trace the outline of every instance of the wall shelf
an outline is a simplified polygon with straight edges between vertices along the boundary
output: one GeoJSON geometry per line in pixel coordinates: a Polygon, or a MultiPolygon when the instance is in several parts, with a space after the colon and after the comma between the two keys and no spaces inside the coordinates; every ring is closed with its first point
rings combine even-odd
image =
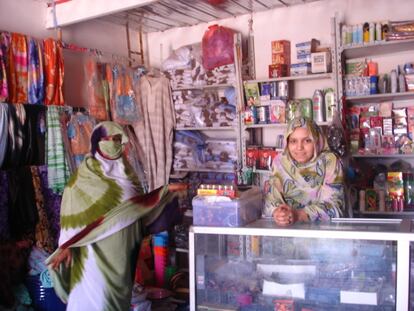
{"type": "Polygon", "coordinates": [[[207,172],[226,173],[235,173],[235,170],[225,169],[217,169],[199,168],[174,168],[174,171],[179,172],[207,172]]]}
{"type": "Polygon", "coordinates": [[[235,127],[229,126],[225,126],[221,127],[180,127],[174,129],[177,131],[224,131],[235,130],[235,127]]]}
{"type": "Polygon", "coordinates": [[[373,155],[375,154],[368,155],[353,154],[352,157],[357,158],[392,158],[399,159],[410,158],[414,158],[414,154],[383,154],[373,155]]]}
{"type": "Polygon", "coordinates": [[[223,88],[231,87],[235,87],[235,85],[233,84],[216,84],[214,85],[202,85],[198,86],[196,85],[192,85],[187,87],[173,88],[172,89],[173,93],[175,91],[194,90],[212,89],[223,88]]]}
{"type": "Polygon", "coordinates": [[[276,78],[267,78],[251,80],[243,81],[250,83],[250,82],[255,83],[255,82],[260,83],[264,82],[285,81],[306,80],[328,79],[332,79],[332,73],[324,73],[320,74],[313,74],[296,76],[292,76],[276,78]]]}
{"type": "Polygon", "coordinates": [[[350,59],[370,57],[374,55],[380,55],[398,52],[409,51],[414,50],[414,38],[409,40],[393,41],[386,41],[374,42],[370,44],[359,45],[351,46],[344,46],[340,47],[340,51],[342,51],[345,58],[350,59]]]}
{"type": "Polygon", "coordinates": [[[386,101],[401,100],[405,100],[414,99],[414,92],[404,92],[400,93],[392,93],[378,94],[362,96],[351,96],[345,97],[345,100],[349,102],[356,103],[366,103],[381,102],[386,101]]]}
{"type": "MultiPolygon", "coordinates": [[[[258,124],[244,125],[245,129],[254,128],[286,128],[287,124],[288,123],[274,123],[270,124],[258,124]]],[[[320,126],[328,126],[332,123],[328,122],[318,122],[317,124],[320,126]]]]}

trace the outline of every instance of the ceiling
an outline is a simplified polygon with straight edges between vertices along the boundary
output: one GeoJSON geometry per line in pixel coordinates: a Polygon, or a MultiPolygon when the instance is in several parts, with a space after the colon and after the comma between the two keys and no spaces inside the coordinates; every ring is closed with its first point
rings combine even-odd
{"type": "Polygon", "coordinates": [[[319,0],[160,0],[147,5],[99,18],[101,20],[112,23],[125,26],[128,20],[129,27],[137,31],[141,31],[145,33],[161,31],[176,27],[185,27],[241,15],[272,9],[313,2],[319,0]]]}

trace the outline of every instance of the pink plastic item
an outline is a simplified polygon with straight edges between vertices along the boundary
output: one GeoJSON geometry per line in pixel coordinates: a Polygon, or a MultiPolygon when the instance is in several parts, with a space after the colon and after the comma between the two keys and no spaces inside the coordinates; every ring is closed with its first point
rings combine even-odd
{"type": "Polygon", "coordinates": [[[230,64],[234,62],[234,52],[233,48],[234,40],[234,36],[235,32],[231,29],[222,26],[216,25],[208,26],[208,30],[204,33],[202,41],[203,61],[203,65],[206,69],[210,70],[220,66],[230,64]]]}

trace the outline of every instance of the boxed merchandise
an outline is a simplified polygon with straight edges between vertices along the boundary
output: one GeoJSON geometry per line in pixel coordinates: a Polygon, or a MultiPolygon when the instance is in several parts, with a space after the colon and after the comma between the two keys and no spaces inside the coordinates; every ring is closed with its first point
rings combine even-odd
{"type": "Polygon", "coordinates": [[[239,196],[233,199],[221,196],[197,196],[192,199],[193,211],[193,225],[216,226],[223,226],[228,227],[243,226],[258,219],[261,215],[262,199],[262,193],[258,187],[253,187],[244,191],[239,191],[239,196]]]}
{"type": "Polygon", "coordinates": [[[316,49],[319,45],[320,43],[319,41],[315,39],[311,39],[310,41],[302,42],[296,44],[296,50],[297,58],[300,59],[303,55],[310,54],[316,51],[316,49]]]}
{"type": "Polygon", "coordinates": [[[273,64],[269,65],[269,75],[268,73],[269,78],[275,78],[284,77],[289,75],[289,66],[286,64],[273,64]]]}
{"type": "Polygon", "coordinates": [[[290,58],[290,54],[278,53],[276,54],[272,54],[272,64],[278,65],[281,64],[290,64],[291,60],[290,58]]]}
{"type": "Polygon", "coordinates": [[[272,52],[272,54],[275,54],[282,53],[290,55],[290,41],[286,40],[277,40],[271,42],[272,52]]]}
{"type": "Polygon", "coordinates": [[[290,70],[291,76],[293,76],[306,75],[311,73],[311,64],[309,63],[299,63],[295,64],[291,64],[290,66],[290,70]]]}
{"type": "Polygon", "coordinates": [[[331,56],[329,52],[319,52],[317,53],[312,53],[311,56],[311,69],[312,73],[326,73],[331,71],[331,56]]]}

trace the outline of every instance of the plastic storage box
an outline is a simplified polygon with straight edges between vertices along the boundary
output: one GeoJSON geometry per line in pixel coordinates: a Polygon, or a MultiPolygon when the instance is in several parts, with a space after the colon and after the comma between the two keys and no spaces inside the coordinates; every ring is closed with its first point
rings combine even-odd
{"type": "Polygon", "coordinates": [[[212,226],[220,226],[231,227],[242,226],[260,218],[262,205],[262,194],[259,188],[255,187],[241,192],[240,197],[233,199],[221,196],[197,196],[192,199],[193,211],[193,225],[212,226]]]}

